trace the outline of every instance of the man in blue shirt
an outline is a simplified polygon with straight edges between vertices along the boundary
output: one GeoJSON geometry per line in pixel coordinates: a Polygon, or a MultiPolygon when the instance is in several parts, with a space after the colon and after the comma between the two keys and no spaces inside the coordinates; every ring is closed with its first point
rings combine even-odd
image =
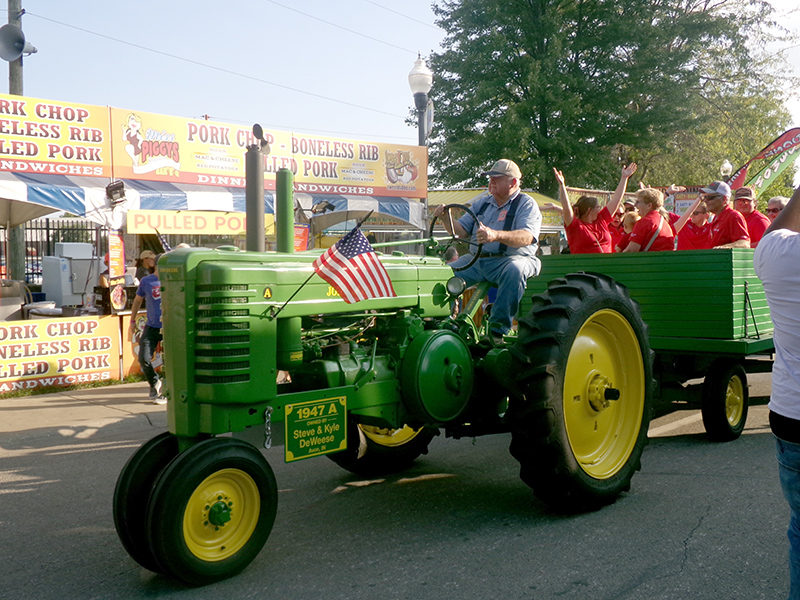
{"type": "MultiPolygon", "coordinates": [[[[471,208],[478,220],[477,224],[468,213],[453,224],[455,232],[449,230],[450,225],[445,218],[442,222],[448,232],[462,238],[471,238],[474,243],[483,244],[481,255],[476,264],[457,273],[470,286],[485,280],[497,284],[498,292],[489,319],[491,337],[490,342],[494,344],[502,343],[503,337],[510,329],[526,287],[527,279],[538,274],[540,270],[540,262],[536,255],[542,220],[542,215],[535,200],[520,191],[521,171],[512,160],[503,159],[496,162],[491,169],[483,174],[489,177],[488,194],[475,202],[471,208]]],[[[465,255],[450,265],[457,267],[472,260],[472,255],[465,255]]],[[[443,213],[443,206],[436,206],[432,215],[439,218],[443,213]]]]}
{"type": "Polygon", "coordinates": [[[152,359],[158,344],[162,339],[161,304],[161,286],[158,276],[157,264],[159,256],[155,260],[156,267],[155,272],[142,278],[137,290],[136,296],[132,304],[131,313],[130,328],[132,340],[136,329],[136,318],[144,300],[147,314],[146,324],[139,343],[139,361],[141,369],[150,385],[150,391],[149,398],[156,404],[164,404],[168,401],[161,394],[162,382],[152,366],[152,359]]]}

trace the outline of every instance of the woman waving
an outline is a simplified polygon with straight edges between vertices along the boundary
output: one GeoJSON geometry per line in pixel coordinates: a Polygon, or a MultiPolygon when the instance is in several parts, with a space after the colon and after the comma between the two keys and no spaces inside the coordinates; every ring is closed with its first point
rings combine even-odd
{"type": "Polygon", "coordinates": [[[609,226],[626,190],[628,180],[638,167],[633,163],[622,168],[620,181],[610,201],[606,207],[602,207],[598,198],[584,195],[580,197],[574,206],[570,203],[566,188],[564,177],[562,172],[554,168],[555,177],[559,183],[559,198],[561,205],[561,211],[568,243],[572,254],[591,253],[609,253],[613,252],[612,241],[609,226]]]}

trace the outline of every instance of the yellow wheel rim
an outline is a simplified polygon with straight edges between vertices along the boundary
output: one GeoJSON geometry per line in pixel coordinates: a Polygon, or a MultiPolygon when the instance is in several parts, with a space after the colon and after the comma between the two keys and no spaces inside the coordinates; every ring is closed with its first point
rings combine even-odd
{"type": "Polygon", "coordinates": [[[377,444],[388,447],[394,447],[401,446],[409,442],[417,436],[422,430],[421,428],[416,430],[406,425],[402,428],[398,429],[390,429],[380,428],[359,424],[358,426],[366,436],[368,438],[377,444]]]}
{"type": "Polygon", "coordinates": [[[745,402],[744,393],[744,386],[742,380],[738,375],[734,375],[728,382],[726,394],[726,416],[730,426],[735,427],[739,425],[743,416],[745,402]]]}
{"type": "Polygon", "coordinates": [[[644,408],[645,390],[645,374],[641,350],[634,330],[626,318],[614,310],[604,309],[593,314],[583,325],[577,335],[569,354],[565,376],[563,402],[565,424],[570,446],[576,459],[585,472],[597,479],[608,479],[617,473],[626,463],[635,447],[640,431],[644,408]],[[620,399],[614,399],[616,389],[620,399]]]}
{"type": "Polygon", "coordinates": [[[184,538],[190,552],[201,560],[212,562],[224,560],[239,551],[250,538],[256,527],[260,512],[260,494],[256,484],[249,474],[239,469],[223,469],[209,476],[196,488],[189,500],[184,514],[183,525],[184,538]]]}

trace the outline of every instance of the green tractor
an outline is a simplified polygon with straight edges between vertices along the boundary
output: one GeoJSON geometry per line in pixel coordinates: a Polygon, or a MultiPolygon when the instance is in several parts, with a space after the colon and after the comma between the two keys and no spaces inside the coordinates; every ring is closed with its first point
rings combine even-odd
{"type": "MultiPolygon", "coordinates": [[[[119,476],[114,497],[114,522],[125,549],[142,566],[198,586],[240,573],[259,553],[273,528],[278,498],[274,474],[259,447],[283,445],[286,462],[325,455],[341,467],[359,475],[396,472],[409,467],[440,433],[457,438],[510,432],[510,453],[520,462],[520,475],[536,496],[558,511],[594,511],[628,490],[646,443],[654,381],[647,329],[625,287],[606,275],[570,274],[556,280],[519,313],[517,334],[498,347],[482,346],[473,316],[488,286],[482,284],[461,312],[453,317],[451,306],[465,289],[440,256],[450,241],[431,238],[428,256],[407,256],[397,252],[380,257],[397,295],[348,304],[311,266],[319,252],[291,253],[291,240],[277,240],[284,252],[245,252],[234,248],[174,250],[158,263],[162,288],[169,431],[145,443],[129,460],[119,476]]],[[[293,213],[290,199],[277,206],[278,232],[292,230],[293,213]]]]}

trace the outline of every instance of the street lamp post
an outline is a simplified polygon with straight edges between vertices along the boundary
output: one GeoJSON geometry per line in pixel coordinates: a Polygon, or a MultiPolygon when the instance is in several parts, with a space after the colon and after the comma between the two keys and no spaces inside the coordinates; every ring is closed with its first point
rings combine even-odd
{"type": "Polygon", "coordinates": [[[433,74],[421,57],[418,57],[411,72],[408,74],[409,85],[414,96],[415,105],[417,113],[418,125],[418,146],[427,146],[426,113],[428,102],[428,94],[432,86],[433,80],[433,74]]]}

